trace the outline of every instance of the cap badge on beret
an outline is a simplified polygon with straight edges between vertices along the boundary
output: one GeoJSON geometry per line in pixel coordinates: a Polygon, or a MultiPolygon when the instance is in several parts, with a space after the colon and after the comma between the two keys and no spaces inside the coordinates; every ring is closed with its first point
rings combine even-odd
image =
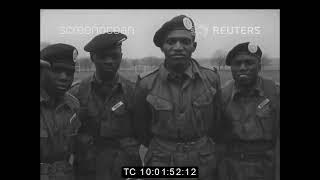
{"type": "Polygon", "coordinates": [[[74,48],[73,55],[73,61],[75,62],[78,55],[78,51],[75,49],[74,48]]]}
{"type": "Polygon", "coordinates": [[[248,49],[250,53],[256,53],[258,48],[256,44],[250,43],[248,45],[248,49]]]}
{"type": "Polygon", "coordinates": [[[121,39],[117,42],[116,41],[116,45],[122,45],[120,44],[128,38],[126,37],[125,37],[121,39]]]}
{"type": "Polygon", "coordinates": [[[126,40],[128,38],[125,37],[123,38],[122,39],[117,42],[120,43],[126,40]]]}
{"type": "Polygon", "coordinates": [[[191,30],[193,27],[192,23],[190,19],[191,18],[185,17],[183,19],[183,23],[185,27],[187,30],[191,30]]]}

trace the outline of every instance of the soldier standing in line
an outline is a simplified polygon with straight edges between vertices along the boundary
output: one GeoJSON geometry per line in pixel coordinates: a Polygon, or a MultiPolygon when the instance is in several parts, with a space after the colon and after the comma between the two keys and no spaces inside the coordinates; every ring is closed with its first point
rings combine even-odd
{"type": "Polygon", "coordinates": [[[146,166],[199,166],[199,179],[216,179],[217,174],[216,163],[217,159],[215,151],[214,136],[215,130],[218,126],[221,98],[220,79],[217,71],[200,66],[197,61],[191,57],[196,48],[194,23],[190,18],[184,15],[180,15],[175,17],[163,25],[156,33],[153,40],[156,46],[159,47],[165,56],[165,62],[153,71],[140,75],[136,86],[134,119],[135,131],[141,143],[148,147],[148,151],[145,157],[144,162],[146,166]]]}
{"type": "Polygon", "coordinates": [[[134,84],[121,76],[118,72],[122,58],[122,51],[121,46],[123,41],[127,39],[126,35],[116,32],[97,35],[83,49],[90,53],[90,57],[95,66],[96,70],[94,74],[84,79],[80,82],[74,84],[70,92],[76,96],[80,102],[79,118],[83,126],[79,130],[76,159],[76,175],[78,180],[114,180],[121,179],[121,166],[139,166],[141,163],[139,152],[140,145],[133,135],[132,127],[133,125],[132,116],[132,100],[134,89],[134,84]]]}
{"type": "Polygon", "coordinates": [[[237,45],[227,54],[226,65],[231,66],[231,70],[233,78],[222,88],[223,100],[223,107],[222,120],[224,123],[224,130],[222,137],[225,147],[224,157],[222,161],[219,165],[220,179],[225,180],[273,180],[279,177],[279,163],[275,163],[279,161],[279,151],[275,150],[279,148],[280,142],[280,85],[269,79],[264,78],[259,75],[261,67],[261,61],[262,51],[258,46],[252,43],[246,42],[237,45]]]}
{"type": "Polygon", "coordinates": [[[79,102],[74,96],[67,92],[73,82],[75,69],[75,60],[77,56],[77,51],[75,47],[65,44],[54,44],[43,49],[40,53],[40,180],[74,180],[73,162],[74,158],[74,150],[75,136],[81,124],[80,123],[77,118],[76,113],[79,107],[79,102]]]}

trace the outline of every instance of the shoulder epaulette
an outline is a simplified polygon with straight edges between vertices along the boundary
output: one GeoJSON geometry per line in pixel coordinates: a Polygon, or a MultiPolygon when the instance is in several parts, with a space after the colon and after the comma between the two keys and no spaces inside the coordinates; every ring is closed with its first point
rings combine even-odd
{"type": "Polygon", "coordinates": [[[159,68],[157,68],[153,69],[153,70],[142,73],[139,74],[139,78],[141,79],[144,78],[149,75],[154,73],[155,72],[159,70],[159,68]]]}
{"type": "Polygon", "coordinates": [[[218,71],[216,67],[212,67],[213,71],[217,73],[218,71]]]}
{"type": "Polygon", "coordinates": [[[200,68],[212,71],[216,73],[218,73],[218,72],[217,68],[213,67],[212,69],[204,66],[200,66],[200,68]]]}
{"type": "Polygon", "coordinates": [[[233,83],[234,83],[234,80],[232,79],[228,80],[222,85],[222,88],[225,88],[229,86],[233,83]]]}
{"type": "Polygon", "coordinates": [[[81,81],[82,80],[76,80],[78,81],[74,81],[71,86],[71,88],[75,86],[80,85],[81,81]]]}
{"type": "Polygon", "coordinates": [[[80,102],[79,101],[75,96],[68,92],[66,92],[66,95],[68,103],[75,108],[79,108],[80,106],[80,102]]]}

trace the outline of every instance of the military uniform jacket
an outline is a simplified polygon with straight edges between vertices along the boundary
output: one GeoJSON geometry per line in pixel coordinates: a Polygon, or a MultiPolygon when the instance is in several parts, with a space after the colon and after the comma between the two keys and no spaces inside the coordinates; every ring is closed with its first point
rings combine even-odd
{"type": "Polygon", "coordinates": [[[82,126],[78,133],[88,135],[94,139],[100,138],[119,139],[121,144],[123,139],[123,146],[133,146],[137,144],[133,136],[132,125],[133,127],[132,116],[132,99],[134,88],[134,84],[119,75],[116,76],[115,83],[109,90],[103,90],[100,86],[94,74],[75,84],[70,91],[73,94],[80,100],[80,105],[79,118],[82,124],[82,126]],[[98,96],[101,91],[107,95],[104,97],[98,96]]]}
{"type": "Polygon", "coordinates": [[[222,89],[223,99],[223,111],[222,115],[224,124],[224,139],[228,142],[239,142],[237,141],[246,142],[275,142],[275,140],[279,138],[280,124],[280,86],[271,80],[259,77],[255,87],[245,96],[243,94],[236,86],[234,80],[229,81],[222,89]]]}
{"type": "Polygon", "coordinates": [[[69,160],[70,156],[74,151],[74,138],[81,124],[77,118],[76,113],[79,107],[79,102],[75,97],[68,93],[65,94],[61,102],[55,107],[53,107],[51,99],[43,89],[40,89],[40,159],[41,163],[51,163],[57,161],[69,160]]]}
{"type": "Polygon", "coordinates": [[[155,136],[176,141],[190,141],[193,139],[199,138],[205,135],[209,135],[213,136],[219,117],[221,97],[220,80],[217,72],[200,66],[196,61],[192,59],[191,63],[183,75],[183,80],[179,82],[165,67],[162,63],[159,68],[145,75],[141,75],[138,79],[135,94],[135,130],[143,144],[147,146],[153,136],[155,136]]]}

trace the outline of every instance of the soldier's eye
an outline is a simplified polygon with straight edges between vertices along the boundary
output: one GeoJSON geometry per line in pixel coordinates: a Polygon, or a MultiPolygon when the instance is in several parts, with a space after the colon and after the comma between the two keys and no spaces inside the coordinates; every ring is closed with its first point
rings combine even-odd
{"type": "Polygon", "coordinates": [[[73,76],[75,72],[75,70],[70,70],[66,71],[67,76],[73,76]]]}
{"type": "Polygon", "coordinates": [[[182,38],[181,43],[185,45],[189,45],[191,42],[191,40],[189,39],[183,39],[182,38]]]}
{"type": "Polygon", "coordinates": [[[97,54],[96,56],[96,60],[97,59],[101,60],[105,58],[105,55],[99,54],[97,54]]]}
{"type": "Polygon", "coordinates": [[[247,60],[246,63],[246,65],[250,66],[255,64],[257,62],[253,60],[247,60]]]}
{"type": "Polygon", "coordinates": [[[240,66],[242,62],[238,61],[232,61],[231,64],[233,66],[240,66]]]}
{"type": "Polygon", "coordinates": [[[176,43],[177,42],[173,39],[167,39],[166,42],[167,44],[172,45],[176,43]]]}
{"type": "Polygon", "coordinates": [[[116,60],[121,58],[121,54],[113,54],[109,56],[113,59],[117,59],[116,60]]]}

